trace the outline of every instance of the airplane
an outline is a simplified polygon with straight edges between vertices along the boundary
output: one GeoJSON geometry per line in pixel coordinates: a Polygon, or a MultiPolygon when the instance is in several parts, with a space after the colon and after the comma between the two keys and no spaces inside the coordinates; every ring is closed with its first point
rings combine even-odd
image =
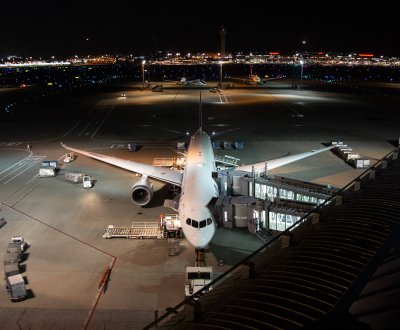
{"type": "MultiPolygon", "coordinates": [[[[200,124],[198,130],[191,136],[186,155],[186,162],[183,172],[167,168],[162,168],[150,165],[95,153],[70,147],[61,142],[62,146],[69,151],[89,157],[142,175],[141,179],[134,184],[131,191],[132,202],[143,207],[150,202],[153,196],[153,185],[149,180],[149,178],[161,181],[181,188],[179,201],[165,200],[164,206],[169,207],[178,212],[178,217],[181,221],[182,231],[189,242],[198,252],[206,248],[213,238],[216,228],[215,219],[208,205],[211,201],[219,196],[218,186],[214,178],[217,172],[212,144],[210,137],[202,128],[201,109],[201,93],[200,96],[200,124]]],[[[256,170],[262,171],[266,168],[270,170],[319,153],[330,150],[333,146],[329,146],[298,154],[290,155],[279,158],[252,164],[239,166],[234,169],[250,172],[256,170]]]]}
{"type": "Polygon", "coordinates": [[[248,77],[230,77],[229,79],[236,81],[237,81],[250,85],[264,85],[267,81],[275,79],[279,79],[277,78],[260,78],[257,74],[253,75],[252,71],[252,67],[250,64],[250,73],[248,77]]]}
{"type": "Polygon", "coordinates": [[[180,78],[182,79],[176,84],[184,85],[201,86],[206,86],[207,84],[205,80],[200,79],[188,80],[184,77],[180,78]]]}
{"type": "Polygon", "coordinates": [[[180,85],[197,86],[206,86],[207,84],[205,80],[199,79],[188,80],[187,78],[183,76],[180,80],[176,81],[172,80],[167,80],[163,79],[163,81],[170,82],[176,82],[176,84],[180,85]]]}

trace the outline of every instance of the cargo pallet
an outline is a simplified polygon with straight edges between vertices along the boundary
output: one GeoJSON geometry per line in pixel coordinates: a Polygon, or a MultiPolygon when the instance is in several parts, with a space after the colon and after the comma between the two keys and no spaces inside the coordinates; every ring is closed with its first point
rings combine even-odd
{"type": "Polygon", "coordinates": [[[139,238],[137,239],[152,238],[160,239],[164,238],[164,230],[160,226],[159,222],[134,222],[131,227],[118,227],[113,225],[109,225],[106,230],[102,236],[104,238],[139,238]]]}
{"type": "Polygon", "coordinates": [[[106,230],[102,236],[104,238],[136,238],[141,239],[148,238],[159,239],[177,237],[181,237],[181,226],[176,214],[169,214],[165,215],[160,215],[160,221],[146,222],[132,222],[131,227],[125,227],[119,226],[109,225],[106,230]]]}

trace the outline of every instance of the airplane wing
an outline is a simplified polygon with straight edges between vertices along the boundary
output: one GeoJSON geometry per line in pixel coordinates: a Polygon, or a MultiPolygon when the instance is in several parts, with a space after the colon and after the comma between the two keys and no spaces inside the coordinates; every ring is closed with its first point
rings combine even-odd
{"type": "Polygon", "coordinates": [[[241,165],[235,168],[235,170],[238,170],[250,172],[253,170],[264,171],[267,165],[267,170],[275,169],[279,167],[299,160],[305,158],[315,155],[322,152],[327,151],[333,148],[333,146],[328,146],[330,147],[326,147],[298,154],[291,155],[266,161],[251,164],[241,165]]]}
{"type": "Polygon", "coordinates": [[[199,79],[194,79],[196,80],[185,80],[187,81],[183,84],[188,85],[205,86],[208,84],[203,80],[199,79]]]}
{"type": "Polygon", "coordinates": [[[157,180],[179,186],[181,186],[182,182],[182,178],[183,174],[180,172],[172,169],[154,166],[150,165],[122,159],[110,156],[103,155],[83,150],[73,148],[66,145],[61,142],[61,145],[66,149],[76,153],[84,155],[89,157],[115,166],[126,170],[141,174],[157,180]]]}
{"type": "Polygon", "coordinates": [[[235,81],[244,82],[249,81],[249,78],[235,77],[229,77],[227,78],[233,81],[235,81]]]}

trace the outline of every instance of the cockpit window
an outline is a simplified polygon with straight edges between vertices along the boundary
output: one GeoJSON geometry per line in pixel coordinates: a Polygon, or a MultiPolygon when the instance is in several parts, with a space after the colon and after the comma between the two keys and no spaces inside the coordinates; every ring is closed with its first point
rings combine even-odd
{"type": "Polygon", "coordinates": [[[195,228],[203,228],[213,223],[213,220],[210,218],[208,218],[204,220],[199,221],[195,220],[190,219],[192,218],[187,218],[186,220],[186,224],[189,225],[193,226],[195,228]]]}

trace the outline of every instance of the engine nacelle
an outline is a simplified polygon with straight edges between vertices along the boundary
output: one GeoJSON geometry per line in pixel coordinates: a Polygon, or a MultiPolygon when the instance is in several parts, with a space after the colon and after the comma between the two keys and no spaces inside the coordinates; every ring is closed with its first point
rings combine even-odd
{"type": "Polygon", "coordinates": [[[141,206],[147,205],[151,200],[153,196],[153,184],[148,180],[147,176],[143,176],[138,182],[133,185],[131,192],[131,198],[134,203],[141,206]]]}

